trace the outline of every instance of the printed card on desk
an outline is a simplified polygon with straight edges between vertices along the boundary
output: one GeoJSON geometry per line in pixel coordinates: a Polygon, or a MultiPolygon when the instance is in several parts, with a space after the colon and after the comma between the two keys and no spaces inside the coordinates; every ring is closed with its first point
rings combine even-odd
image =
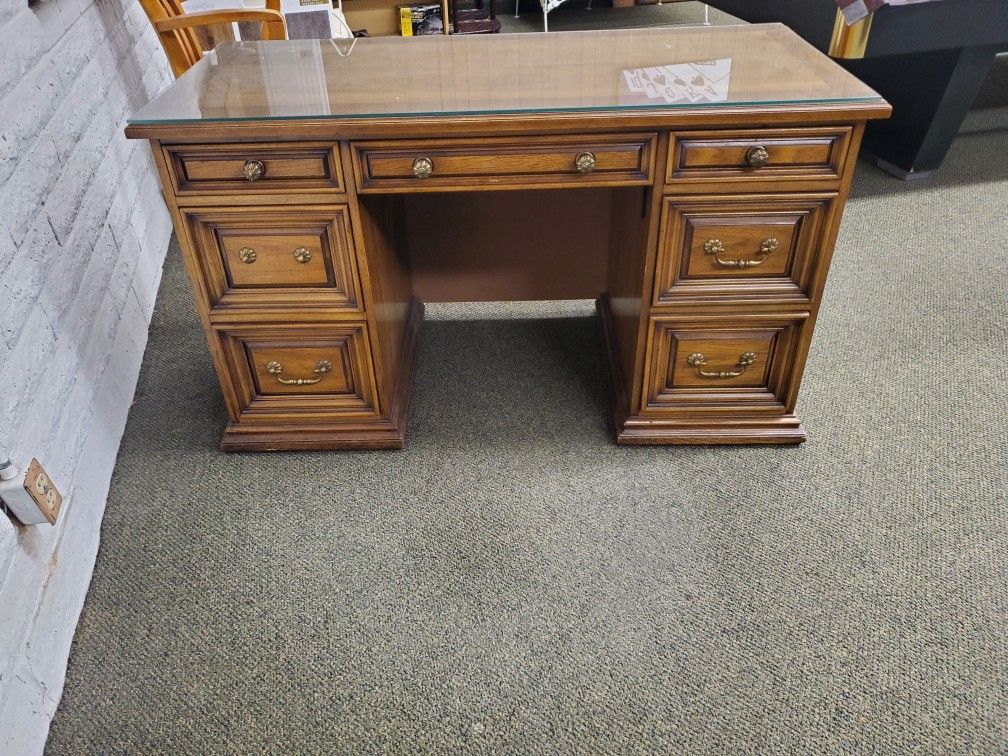
{"type": "Polygon", "coordinates": [[[620,104],[687,104],[725,102],[728,96],[732,60],[728,58],[715,60],[672,64],[625,70],[620,85],[620,104]]]}

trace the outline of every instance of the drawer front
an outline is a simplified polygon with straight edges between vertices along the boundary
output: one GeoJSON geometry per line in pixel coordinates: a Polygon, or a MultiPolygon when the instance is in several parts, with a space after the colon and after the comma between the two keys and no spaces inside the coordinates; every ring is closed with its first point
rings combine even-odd
{"type": "Polygon", "coordinates": [[[687,297],[728,295],[745,296],[786,296],[807,298],[813,270],[823,243],[823,233],[836,199],[836,194],[817,195],[776,195],[753,200],[742,197],[714,197],[691,199],[668,198],[665,202],[655,290],[655,304],[667,303],[687,297]]]}
{"type": "Polygon", "coordinates": [[[569,137],[561,136],[474,140],[466,139],[355,143],[353,147],[359,191],[444,191],[478,187],[482,189],[546,186],[605,186],[650,184],[653,169],[655,134],[633,135],[596,135],[569,137]]]}
{"type": "Polygon", "coordinates": [[[320,421],[347,416],[373,416],[377,412],[370,348],[364,323],[314,323],[301,325],[255,325],[228,327],[217,331],[228,368],[230,386],[242,423],[260,417],[274,423],[281,414],[302,421],[313,418],[320,421]]]}
{"type": "Polygon", "coordinates": [[[168,145],[164,147],[176,194],[181,195],[211,192],[235,192],[262,193],[277,192],[344,191],[340,162],[336,146],[330,143],[250,144],[241,145],[168,145]]]}
{"type": "Polygon", "coordinates": [[[700,182],[711,183],[781,181],[801,179],[823,179],[839,181],[851,134],[850,127],[825,128],[691,132],[674,134],[670,151],[666,177],[668,183],[700,182]]]}
{"type": "Polygon", "coordinates": [[[183,211],[197,248],[211,305],[215,307],[278,307],[326,306],[359,312],[361,299],[347,205],[334,205],[294,211],[280,207],[214,209],[183,211]]]}
{"type": "Polygon", "coordinates": [[[800,330],[808,315],[800,313],[784,315],[730,315],[721,317],[693,315],[652,317],[643,407],[648,411],[694,411],[700,408],[721,412],[758,411],[784,412],[798,377],[795,368],[800,330]]]}

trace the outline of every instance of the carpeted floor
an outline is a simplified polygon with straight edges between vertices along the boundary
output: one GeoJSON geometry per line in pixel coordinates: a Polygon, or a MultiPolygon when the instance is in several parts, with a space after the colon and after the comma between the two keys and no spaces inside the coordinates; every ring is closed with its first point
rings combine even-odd
{"type": "Polygon", "coordinates": [[[140,381],[113,481],[94,578],[76,635],[63,699],[48,742],[52,754],[207,753],[1004,753],[1008,745],[1008,433],[1006,270],[1008,266],[1008,120],[995,120],[960,136],[943,170],[932,180],[906,185],[862,164],[843,228],[799,404],[811,441],[799,448],[618,448],[607,425],[608,387],[589,303],[431,307],[424,332],[407,450],[396,453],[225,455],[216,451],[224,411],[176,249],[169,255],[140,381]]]}

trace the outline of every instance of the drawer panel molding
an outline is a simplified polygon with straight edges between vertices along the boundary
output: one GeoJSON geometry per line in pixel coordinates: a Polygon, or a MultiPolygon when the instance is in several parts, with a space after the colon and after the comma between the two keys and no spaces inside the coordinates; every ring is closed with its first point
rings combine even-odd
{"type": "Polygon", "coordinates": [[[784,414],[791,392],[799,333],[807,317],[807,313],[746,315],[741,313],[737,316],[713,317],[681,315],[652,317],[651,324],[643,406],[646,412],[668,413],[697,412],[746,412],[759,411],[784,414]]]}
{"type": "Polygon", "coordinates": [[[362,192],[412,192],[507,188],[640,185],[651,184],[656,136],[652,134],[603,134],[599,135],[435,140],[413,140],[353,143],[357,189],[362,192]]]}
{"type": "Polygon", "coordinates": [[[808,300],[814,270],[823,252],[823,234],[836,202],[836,193],[814,195],[790,195],[762,196],[756,200],[745,196],[684,198],[666,198],[664,202],[654,295],[655,305],[672,303],[688,298],[719,296],[796,298],[808,300]]]}
{"type": "Polygon", "coordinates": [[[188,210],[184,215],[196,247],[211,306],[215,308],[293,308],[325,306],[353,312],[361,311],[361,297],[348,208],[343,205],[290,209],[282,207],[243,208],[188,210]]]}
{"type": "Polygon", "coordinates": [[[262,143],[206,145],[167,145],[163,147],[176,194],[182,196],[205,193],[296,193],[316,191],[345,192],[337,146],[332,143],[262,143]]]}
{"type": "Polygon", "coordinates": [[[671,185],[705,184],[712,185],[737,183],[748,184],[763,182],[796,182],[803,180],[840,182],[852,132],[850,127],[775,129],[686,132],[673,135],[665,180],[671,185]]]}
{"type": "Polygon", "coordinates": [[[216,331],[227,363],[229,389],[235,405],[237,420],[242,423],[314,420],[320,422],[351,416],[371,417],[377,415],[370,347],[365,323],[319,323],[299,325],[255,325],[227,327],[216,331]]]}

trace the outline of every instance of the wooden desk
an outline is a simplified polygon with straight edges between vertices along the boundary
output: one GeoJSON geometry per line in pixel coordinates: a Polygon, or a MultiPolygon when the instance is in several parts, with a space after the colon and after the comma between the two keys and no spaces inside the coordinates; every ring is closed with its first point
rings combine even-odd
{"type": "Polygon", "coordinates": [[[126,134],[151,141],[230,417],[221,446],[227,450],[396,447],[403,445],[423,309],[422,300],[595,297],[614,388],[614,425],[619,443],[799,443],[806,435],[793,411],[865,120],[889,114],[885,101],[781,25],[570,33],[360,40],[349,57],[325,41],[238,43],[220,47],[132,118],[126,134]],[[722,78],[698,99],[682,88],[670,90],[673,102],[631,89],[636,69],[694,63],[693,70],[722,78]],[[478,227],[455,219],[483,218],[478,227]]]}

